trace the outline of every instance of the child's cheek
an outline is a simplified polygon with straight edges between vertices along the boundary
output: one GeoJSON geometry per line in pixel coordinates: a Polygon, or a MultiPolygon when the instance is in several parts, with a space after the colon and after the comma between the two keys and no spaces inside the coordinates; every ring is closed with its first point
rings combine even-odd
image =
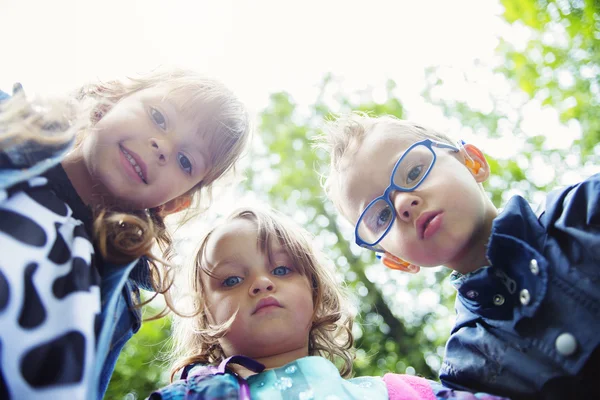
{"type": "Polygon", "coordinates": [[[410,253],[410,246],[406,246],[406,244],[401,240],[401,236],[394,227],[388,233],[382,242],[382,245],[386,251],[400,258],[407,257],[408,253],[410,253]]]}
{"type": "Polygon", "coordinates": [[[208,309],[209,314],[208,317],[210,323],[218,325],[226,321],[228,317],[229,304],[225,298],[221,298],[217,296],[211,296],[211,299],[209,300],[208,309]]]}
{"type": "Polygon", "coordinates": [[[231,316],[235,313],[236,309],[234,302],[227,300],[222,300],[215,315],[217,320],[216,323],[221,324],[227,322],[231,316]]]}

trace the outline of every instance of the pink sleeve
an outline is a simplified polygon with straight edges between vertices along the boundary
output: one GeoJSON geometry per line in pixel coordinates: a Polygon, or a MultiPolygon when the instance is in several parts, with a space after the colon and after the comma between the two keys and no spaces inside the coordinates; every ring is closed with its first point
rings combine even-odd
{"type": "Polygon", "coordinates": [[[388,373],[384,375],[383,379],[386,385],[388,392],[389,400],[436,400],[436,397],[427,379],[421,378],[413,375],[397,374],[388,373]]]}

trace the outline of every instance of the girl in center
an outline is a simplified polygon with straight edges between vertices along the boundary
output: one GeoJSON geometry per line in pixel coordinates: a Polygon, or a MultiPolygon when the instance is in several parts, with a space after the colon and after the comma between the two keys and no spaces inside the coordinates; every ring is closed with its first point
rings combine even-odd
{"type": "Polygon", "coordinates": [[[353,321],[341,286],[323,262],[323,258],[313,245],[311,236],[303,229],[283,215],[273,210],[246,208],[232,213],[225,222],[211,230],[203,239],[194,261],[189,280],[193,294],[190,304],[194,317],[175,317],[173,332],[174,344],[172,376],[181,372],[180,380],[151,394],[150,399],[344,399],[433,399],[454,396],[459,392],[449,390],[434,382],[414,376],[387,374],[383,377],[366,377],[347,379],[351,376],[353,358],[351,329],[353,321]]]}

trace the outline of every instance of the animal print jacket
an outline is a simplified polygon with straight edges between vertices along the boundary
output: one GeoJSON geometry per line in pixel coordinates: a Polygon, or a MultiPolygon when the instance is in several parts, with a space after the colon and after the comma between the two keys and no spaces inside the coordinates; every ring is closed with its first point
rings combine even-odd
{"type": "MultiPolygon", "coordinates": [[[[44,151],[39,147],[21,146],[18,150],[0,151],[0,399],[102,399],[119,353],[125,343],[140,327],[140,312],[133,305],[139,298],[139,287],[150,289],[146,260],[140,260],[125,266],[107,265],[95,255],[91,237],[92,213],[79,198],[59,163],[70,146],[44,151]]],[[[0,101],[8,96],[0,91],[0,101]]]]}

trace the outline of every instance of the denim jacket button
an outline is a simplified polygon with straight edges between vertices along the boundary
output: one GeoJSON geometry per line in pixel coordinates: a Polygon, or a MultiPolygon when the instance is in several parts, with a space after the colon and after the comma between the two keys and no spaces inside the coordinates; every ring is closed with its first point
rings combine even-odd
{"type": "Polygon", "coordinates": [[[496,294],[498,295],[494,295],[493,300],[494,305],[499,306],[503,305],[505,301],[505,299],[502,295],[496,294]]]}
{"type": "Polygon", "coordinates": [[[576,352],[577,346],[577,342],[575,338],[572,334],[568,333],[561,333],[557,338],[555,342],[555,346],[558,353],[564,356],[569,356],[576,352]]]}
{"type": "Polygon", "coordinates": [[[524,289],[520,291],[520,296],[519,296],[521,304],[525,306],[527,306],[530,302],[531,298],[530,293],[527,289],[524,289]]]}
{"type": "Polygon", "coordinates": [[[538,275],[539,271],[539,268],[537,260],[533,259],[530,261],[530,265],[529,265],[531,273],[534,275],[538,275]]]}

